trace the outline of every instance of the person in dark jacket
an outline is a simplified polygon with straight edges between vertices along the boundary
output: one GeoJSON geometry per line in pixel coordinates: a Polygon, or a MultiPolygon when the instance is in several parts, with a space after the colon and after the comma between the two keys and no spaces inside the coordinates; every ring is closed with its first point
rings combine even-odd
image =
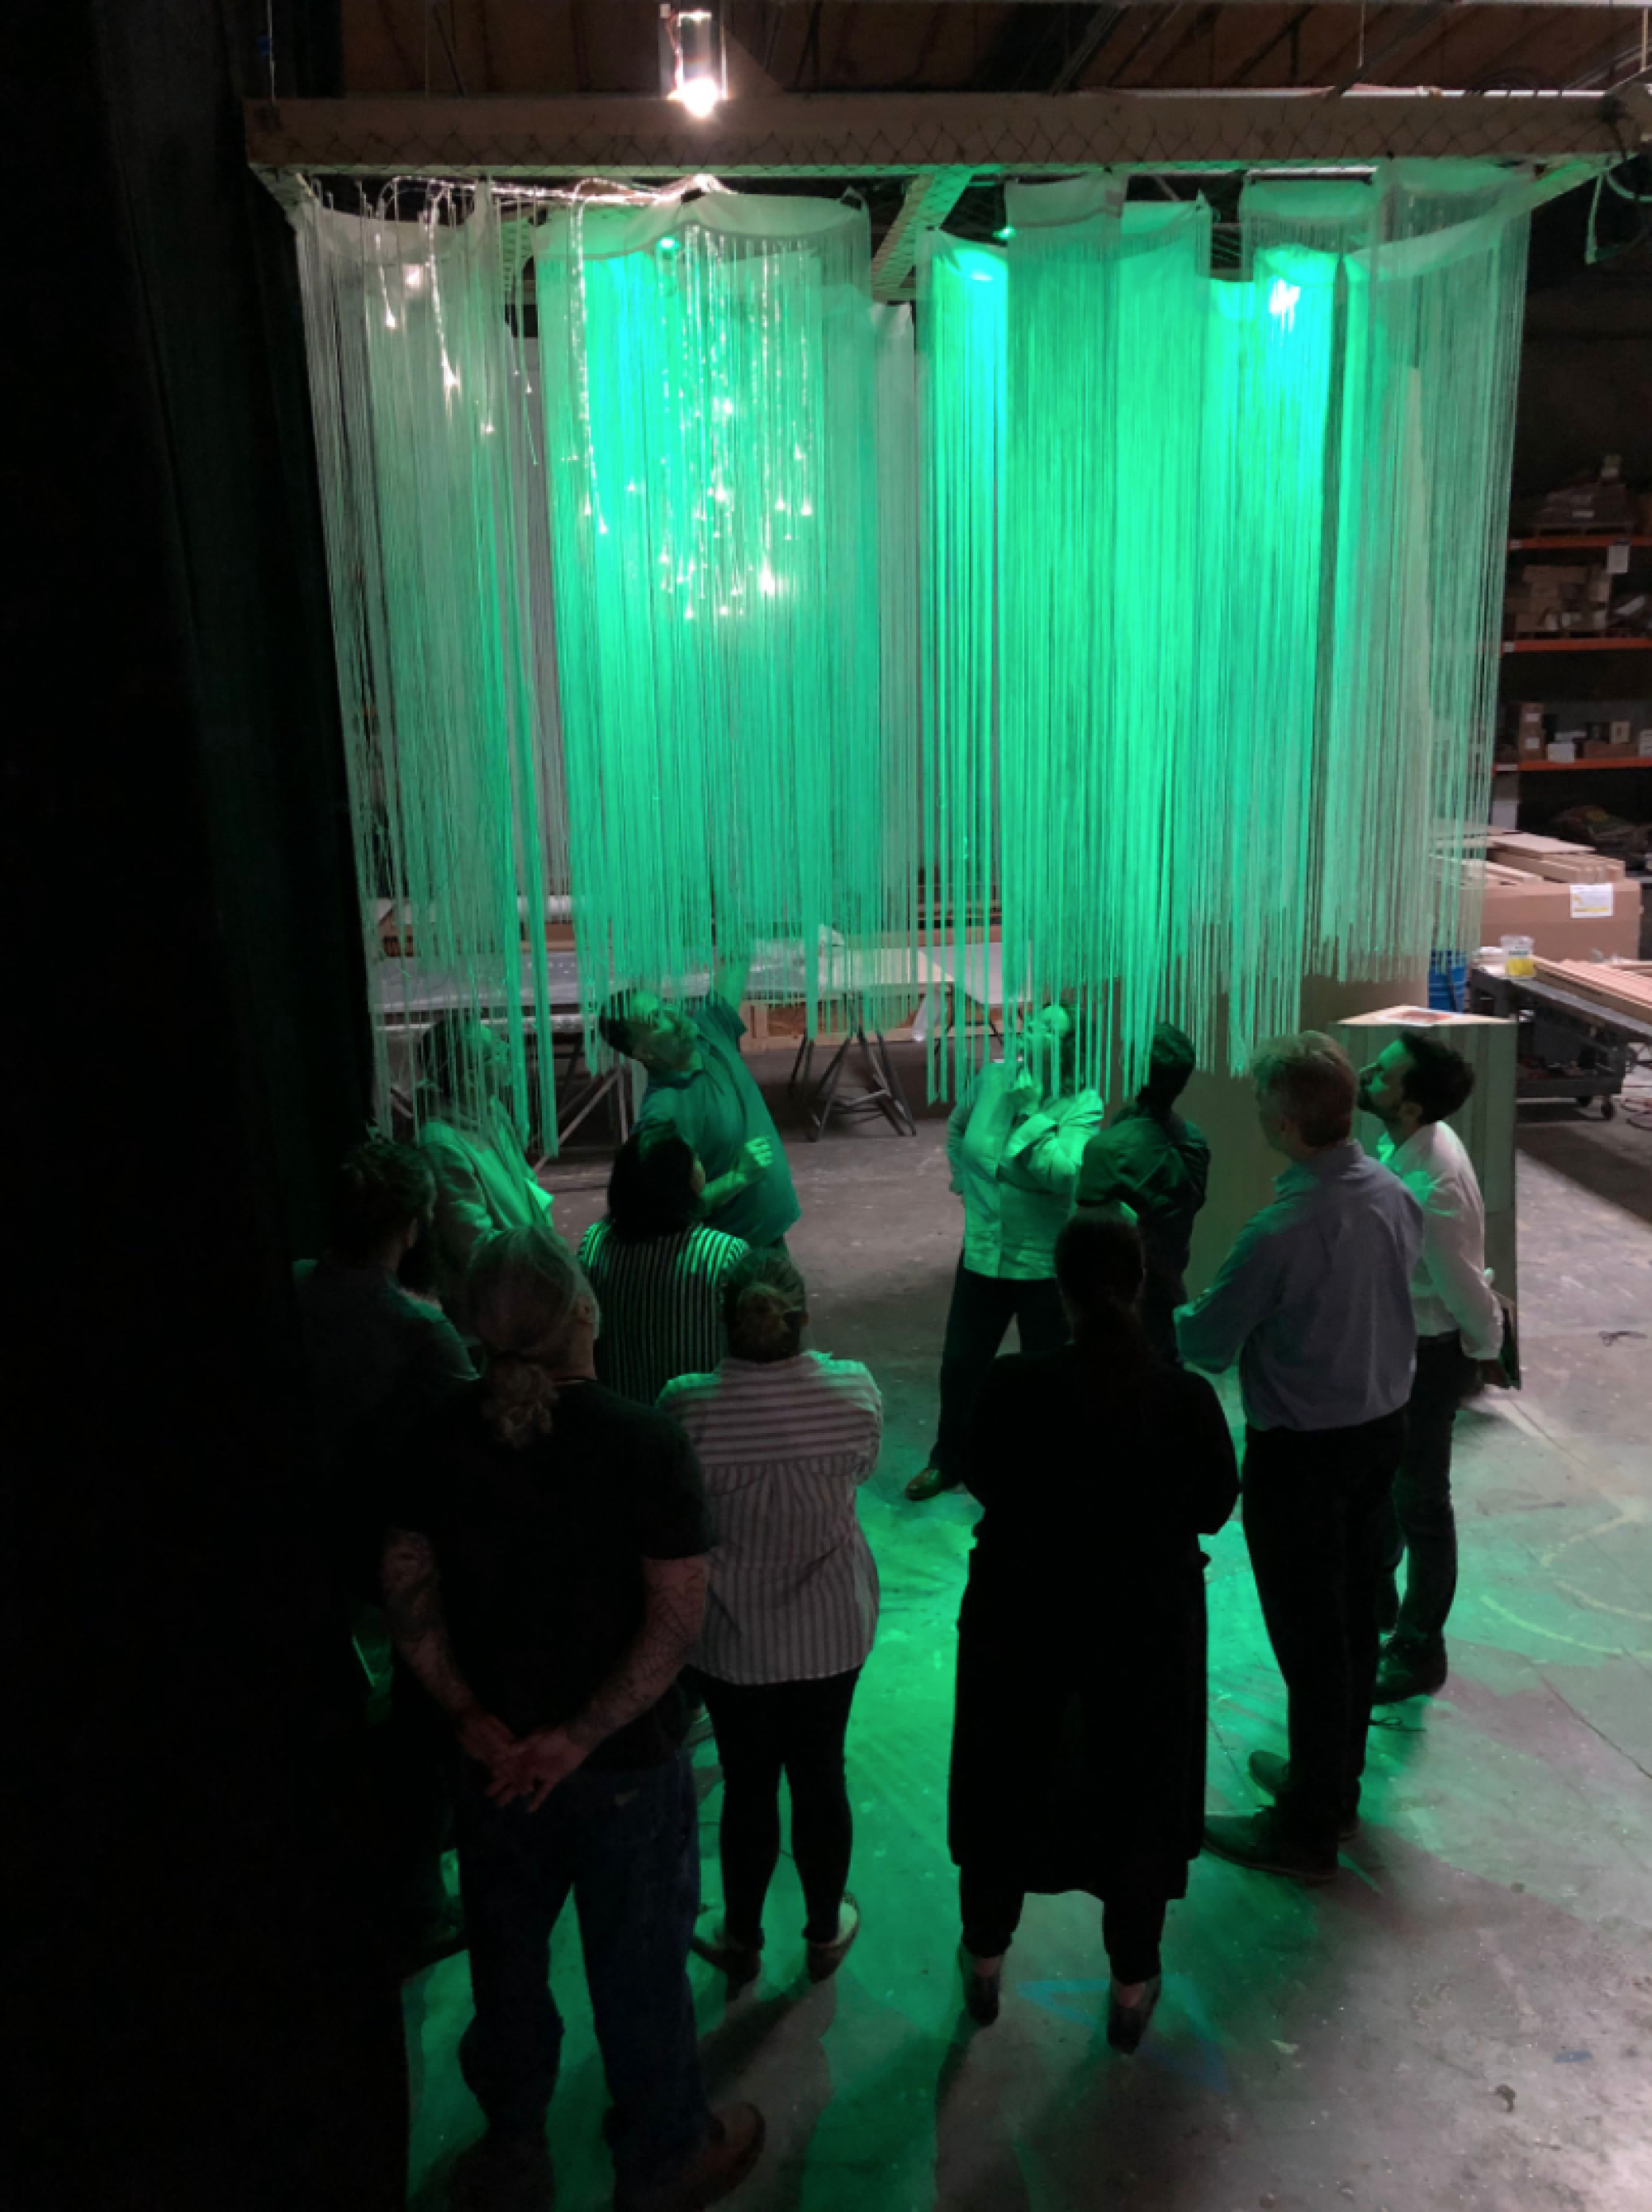
{"type": "Polygon", "coordinates": [[[1056,1277],[1074,1339],[1057,1352],[999,1359],[984,1387],[971,1430],[967,1481],[983,1505],[960,1617],[956,1711],[949,1796],[949,1845],[959,1870],[966,2003],[978,2021],[997,2016],[1001,1966],[1029,1893],[1088,1892],[1103,1903],[1102,1935],[1113,1975],[1108,2036],[1118,2049],[1136,2049],[1159,1995],[1161,1939],[1168,1902],[1186,1893],[1188,1866],[1200,1849],[1206,1753],[1206,1611],[1200,1535],[1221,1528],[1237,1498],[1236,1459],[1225,1419],[1211,1385],[1155,1358],[1136,1312],[1145,1268],[1137,1228],[1117,1208],[1074,1215],[1055,1244],[1056,1277]]]}
{"type": "Polygon", "coordinates": [[[1147,1081],[1108,1126],[1089,1139],[1073,1192],[1076,1208],[1124,1203],[1137,1216],[1146,1266],[1141,1316],[1150,1341],[1161,1359],[1179,1364],[1172,1316],[1186,1298],[1185,1279],[1194,1222],[1206,1200],[1210,1161],[1209,1146],[1200,1129],[1173,1109],[1197,1066],[1193,1041],[1172,1024],[1162,1024],[1153,1036],[1147,1081]]]}

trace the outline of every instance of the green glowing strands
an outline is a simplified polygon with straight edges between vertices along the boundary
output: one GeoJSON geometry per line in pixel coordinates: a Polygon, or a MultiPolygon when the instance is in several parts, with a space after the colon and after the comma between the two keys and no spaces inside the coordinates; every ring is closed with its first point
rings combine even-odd
{"type": "MultiPolygon", "coordinates": [[[[301,264],[367,945],[380,1000],[410,1017],[442,995],[495,1017],[509,1039],[519,1117],[551,1117],[549,1052],[531,1100],[529,1046],[550,1033],[546,899],[571,893],[585,1023],[616,984],[692,990],[718,951],[755,951],[764,989],[820,1008],[870,990],[908,1008],[938,970],[981,1000],[996,967],[1012,1045],[1023,1004],[1069,994],[1084,1003],[1083,1075],[1117,1093],[1164,1018],[1236,1068],[1261,1035],[1296,1024],[1304,976],[1369,976],[1476,938],[1451,866],[1484,802],[1529,184],[1497,168],[1400,163],[1363,182],[1257,184],[1242,201],[1242,276],[1212,277],[1211,216],[1199,203],[1129,203],[1117,178],[1011,188],[995,244],[925,238],[918,320],[871,303],[866,216],[838,201],[729,193],[524,199],[434,189],[418,222],[300,212],[301,264]],[[412,938],[416,972],[380,959],[380,903],[412,938]]],[[[932,1024],[932,1082],[954,1091],[985,1047],[981,1029],[932,1024]]]]}
{"type": "Polygon", "coordinates": [[[677,990],[723,947],[757,946],[780,989],[809,1005],[842,991],[848,957],[896,933],[910,960],[913,873],[910,727],[912,624],[898,615],[906,579],[896,574],[879,607],[879,538],[900,543],[891,475],[904,464],[878,432],[879,390],[888,386],[869,304],[867,221],[861,210],[812,201],[712,195],[680,214],[669,240],[654,210],[555,214],[539,229],[536,263],[562,720],[582,968],[586,975],[677,990]]]}
{"type": "Polygon", "coordinates": [[[366,950],[380,1017],[374,1027],[381,1114],[388,1121],[392,1081],[406,1082],[406,1064],[391,1065],[386,1024],[418,1027],[434,1000],[488,1013],[510,1043],[511,1093],[523,1128],[536,1104],[542,1128],[555,1129],[550,1052],[539,1054],[538,1100],[529,1098],[526,1021],[546,1006],[545,899],[563,872],[554,742],[546,724],[532,606],[533,569],[543,565],[543,526],[535,539],[532,460],[523,437],[522,376],[507,318],[500,222],[485,187],[457,209],[438,193],[416,223],[344,217],[307,201],[296,222],[366,950]],[[413,959],[382,960],[380,911],[413,959]]]}
{"type": "MultiPolygon", "coordinates": [[[[920,342],[925,364],[924,844],[927,939],[957,968],[999,902],[1007,1027],[1016,1005],[1072,993],[1088,1006],[1085,1074],[1133,1077],[1157,1018],[1187,1028],[1206,1057],[1241,1067],[1258,1038],[1296,1023],[1305,975],[1376,975],[1473,934],[1449,860],[1483,807],[1490,741],[1495,578],[1505,515],[1528,184],[1505,172],[1399,164],[1367,183],[1264,185],[1245,197],[1243,278],[1212,279],[1209,218],[1201,206],[1126,203],[1112,179],[1011,188],[1003,252],[932,236],[920,259],[920,342]]],[[[951,1067],[934,1073],[954,1088],[973,1053],[955,1033],[951,1067]]]]}

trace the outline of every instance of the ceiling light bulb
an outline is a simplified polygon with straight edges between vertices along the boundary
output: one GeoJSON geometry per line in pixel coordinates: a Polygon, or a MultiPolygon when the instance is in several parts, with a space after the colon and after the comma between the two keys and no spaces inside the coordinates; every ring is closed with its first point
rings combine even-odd
{"type": "Polygon", "coordinates": [[[714,77],[696,76],[681,80],[671,96],[697,119],[706,119],[714,112],[721,99],[720,88],[714,77]]]}

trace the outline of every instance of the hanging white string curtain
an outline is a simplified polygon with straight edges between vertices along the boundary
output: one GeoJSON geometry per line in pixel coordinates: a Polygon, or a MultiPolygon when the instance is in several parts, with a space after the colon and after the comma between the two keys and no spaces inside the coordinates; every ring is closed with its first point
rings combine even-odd
{"type": "Polygon", "coordinates": [[[554,212],[536,239],[537,297],[558,629],[558,658],[581,970],[587,979],[673,990],[724,951],[764,943],[796,949],[795,981],[813,1022],[820,995],[841,993],[853,949],[911,940],[915,836],[910,752],[912,621],[901,613],[907,580],[894,577],[880,617],[878,539],[900,540],[901,426],[887,408],[881,471],[877,386],[899,387],[900,355],[877,368],[865,211],[837,202],[714,193],[689,206],[554,212]]]}
{"type": "MultiPolygon", "coordinates": [[[[1399,164],[1358,185],[1260,185],[1242,204],[1245,278],[1215,280],[1202,207],[1126,204],[1115,179],[1013,188],[1003,248],[932,236],[921,250],[916,383],[908,319],[871,307],[865,215],[838,202],[710,191],[636,205],[525,203],[508,236],[489,189],[433,193],[420,221],[301,212],[301,261],[367,941],[377,955],[376,896],[404,907],[421,975],[505,1025],[524,1120],[528,1036],[548,1034],[545,892],[572,889],[586,1019],[616,984],[689,989],[718,950],[767,946],[810,1010],[847,991],[861,947],[896,996],[920,957],[985,998],[989,918],[1001,907],[1006,1009],[1068,991],[1087,1000],[1086,1073],[1133,1072],[1162,1017],[1236,1066],[1261,1034],[1294,1021],[1305,975],[1365,975],[1473,936],[1448,868],[1484,798],[1528,186],[1495,168],[1399,164]],[[537,280],[538,341],[526,341],[509,278],[529,255],[537,280]]],[[[932,1079],[955,1089],[981,1043],[957,1025],[932,1079]]],[[[538,1115],[553,1125],[547,1052],[538,1115]]]]}
{"type": "MultiPolygon", "coordinates": [[[[418,221],[341,214],[307,201],[295,215],[364,934],[380,1012],[416,1024],[433,992],[502,1025],[510,1052],[509,1095],[525,1131],[531,1103],[545,1132],[555,1127],[551,1053],[539,1053],[538,1100],[528,1098],[527,1024],[544,1022],[548,994],[544,917],[548,882],[562,872],[555,740],[537,683],[532,498],[524,382],[507,313],[498,210],[485,185],[459,201],[434,191],[418,221]],[[377,920],[382,895],[416,961],[386,967],[377,920]]],[[[391,1076],[384,1021],[374,1020],[380,1110],[387,1112],[391,1076]]]]}
{"type": "MultiPolygon", "coordinates": [[[[1087,1073],[1135,1073],[1157,1018],[1181,1023],[1208,1056],[1240,1067],[1260,1036],[1296,1021],[1304,976],[1376,975],[1461,940],[1460,887],[1436,862],[1481,811],[1490,749],[1496,599],[1506,505],[1529,183],[1505,171],[1401,163],[1362,184],[1271,184],[1246,196],[1243,280],[1213,280],[1202,209],[1125,205],[1106,179],[1011,189],[1004,254],[932,240],[920,262],[926,451],[926,850],[1002,896],[1005,1009],[1071,991],[1088,1001],[1087,1073]]],[[[957,908],[937,925],[957,963],[969,959],[957,908]]]]}

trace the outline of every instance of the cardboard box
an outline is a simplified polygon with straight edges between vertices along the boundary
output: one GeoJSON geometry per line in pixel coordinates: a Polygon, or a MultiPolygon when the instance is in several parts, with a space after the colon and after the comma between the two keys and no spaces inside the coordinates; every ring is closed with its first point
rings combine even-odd
{"type": "Polygon", "coordinates": [[[1610,745],[1618,748],[1628,748],[1631,743],[1632,724],[1627,720],[1614,720],[1609,724],[1608,735],[1610,745]]]}
{"type": "Polygon", "coordinates": [[[1537,955],[1551,959],[1588,958],[1595,953],[1633,958],[1638,954],[1640,916],[1639,884],[1615,884],[1612,915],[1573,917],[1571,884],[1531,878],[1527,885],[1515,887],[1497,880],[1488,883],[1482,909],[1481,943],[1496,945],[1503,935],[1529,935],[1537,955]]]}
{"type": "Polygon", "coordinates": [[[1575,742],[1557,742],[1549,743],[1546,749],[1547,759],[1556,762],[1569,763],[1576,761],[1578,756],[1577,747],[1575,742]]]}

